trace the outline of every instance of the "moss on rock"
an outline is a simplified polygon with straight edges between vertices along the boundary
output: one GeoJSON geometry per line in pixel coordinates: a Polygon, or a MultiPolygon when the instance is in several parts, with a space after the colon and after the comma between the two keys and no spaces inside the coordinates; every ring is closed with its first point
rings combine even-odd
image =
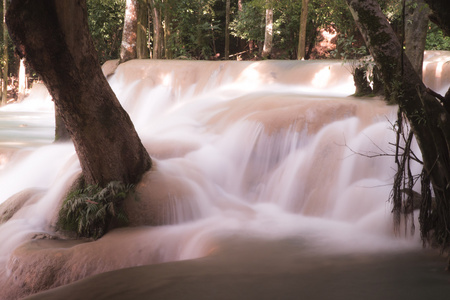
{"type": "Polygon", "coordinates": [[[57,223],[57,229],[65,231],[74,232],[80,237],[85,237],[97,239],[104,235],[111,227],[126,225],[128,221],[127,217],[122,209],[123,200],[133,191],[134,185],[126,185],[120,182],[113,181],[106,185],[106,187],[101,187],[97,185],[90,185],[83,188],[73,189],[67,196],[62,205],[57,223]]]}

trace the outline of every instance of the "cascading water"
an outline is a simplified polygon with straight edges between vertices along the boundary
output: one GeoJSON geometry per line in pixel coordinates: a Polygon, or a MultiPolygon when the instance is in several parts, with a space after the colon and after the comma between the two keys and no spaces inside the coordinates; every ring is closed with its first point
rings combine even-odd
{"type": "MultiPolygon", "coordinates": [[[[60,201],[81,169],[71,144],[51,144],[53,120],[50,98],[44,92],[39,96],[36,88],[24,103],[1,108],[0,115],[0,202],[0,221],[13,216],[0,226],[0,286],[5,300],[72,282],[88,276],[122,268],[153,264],[160,274],[165,273],[163,263],[207,257],[219,275],[224,266],[236,265],[230,277],[248,276],[248,272],[258,274],[258,266],[270,266],[278,280],[300,269],[321,281],[325,280],[311,270],[327,265],[335,269],[337,256],[355,263],[353,258],[381,253],[408,253],[420,247],[418,235],[399,238],[394,235],[389,195],[394,174],[393,157],[375,155],[394,152],[389,143],[396,139],[391,125],[395,121],[396,107],[386,106],[381,99],[351,99],[354,88],[350,73],[338,62],[298,62],[288,61],[232,62],[166,61],[129,61],[119,66],[109,80],[120,101],[131,117],[140,137],[154,160],[154,166],[138,187],[136,200],[125,203],[132,227],[115,230],[95,242],[79,242],[39,239],[51,234],[60,201]],[[241,263],[251,270],[239,272],[241,263]]],[[[197,267],[174,263],[175,273],[171,275],[192,273],[197,267]]]]}

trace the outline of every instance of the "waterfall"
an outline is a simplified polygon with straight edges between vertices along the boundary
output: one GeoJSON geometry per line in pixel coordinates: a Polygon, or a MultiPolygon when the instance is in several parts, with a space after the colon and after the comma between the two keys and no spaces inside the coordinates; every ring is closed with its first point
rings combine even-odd
{"type": "MultiPolygon", "coordinates": [[[[298,242],[299,251],[311,251],[317,253],[341,253],[390,251],[420,247],[419,236],[399,238],[394,235],[389,197],[395,170],[393,157],[395,134],[392,129],[397,109],[376,98],[357,99],[349,96],[354,92],[352,76],[340,61],[286,61],[230,62],[138,60],[121,64],[108,80],[123,106],[129,114],[143,143],[154,160],[154,168],[146,174],[137,188],[136,200],[126,203],[125,207],[130,217],[131,227],[112,231],[98,241],[73,243],[35,239],[34,246],[48,251],[27,250],[33,253],[33,260],[45,265],[53,264],[54,287],[91,275],[121,268],[204,257],[225,250],[229,240],[247,238],[268,241],[292,240],[298,242]]],[[[24,102],[0,109],[0,204],[0,221],[16,206],[17,213],[0,226],[0,285],[21,270],[40,278],[39,272],[25,268],[27,261],[22,244],[38,236],[52,235],[59,204],[70,185],[81,171],[73,146],[69,144],[51,144],[54,124],[52,103],[43,86],[38,86],[24,102]]],[[[434,87],[441,92],[447,82],[443,79],[434,87]]],[[[423,69],[431,70],[431,59],[423,69]]]]}

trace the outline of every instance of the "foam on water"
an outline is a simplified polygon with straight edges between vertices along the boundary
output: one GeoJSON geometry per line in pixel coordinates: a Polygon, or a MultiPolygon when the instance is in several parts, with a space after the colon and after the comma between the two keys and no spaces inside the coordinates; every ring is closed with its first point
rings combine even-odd
{"type": "MultiPolygon", "coordinates": [[[[143,142],[155,162],[154,169],[147,174],[138,188],[140,200],[129,205],[136,219],[130,221],[139,227],[114,231],[95,242],[82,244],[66,250],[73,269],[62,282],[80,278],[79,271],[86,276],[123,267],[201,257],[210,254],[225,237],[236,235],[269,240],[291,239],[305,241],[318,252],[386,251],[420,246],[417,235],[412,239],[399,239],[394,236],[389,195],[394,173],[393,160],[390,156],[366,157],[379,153],[393,153],[388,144],[396,139],[391,129],[397,107],[387,107],[380,99],[356,99],[346,97],[354,92],[351,74],[338,62],[295,62],[275,61],[253,62],[195,62],[150,60],[128,62],[119,66],[109,80],[120,101],[130,115],[143,142]],[[124,258],[123,253],[136,253],[124,258]]],[[[15,248],[29,239],[32,232],[51,232],[60,201],[80,169],[72,145],[48,145],[34,149],[18,152],[0,167],[0,203],[25,189],[36,188],[36,199],[24,207],[10,220],[0,226],[0,261],[3,269],[15,248]]],[[[43,93],[36,99],[2,109],[11,114],[41,107],[46,114],[52,111],[49,95],[43,93]]],[[[0,144],[9,140],[1,134],[0,144]]],[[[48,114],[44,122],[54,122],[48,114]]],[[[51,133],[44,130],[47,136],[51,142],[51,133]]]]}

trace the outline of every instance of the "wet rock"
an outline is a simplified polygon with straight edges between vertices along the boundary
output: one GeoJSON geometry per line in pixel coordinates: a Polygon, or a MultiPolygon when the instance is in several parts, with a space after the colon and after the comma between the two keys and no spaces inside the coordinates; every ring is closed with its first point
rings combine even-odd
{"type": "Polygon", "coordinates": [[[0,224],[4,223],[10,219],[22,208],[26,206],[37,202],[42,196],[44,192],[38,189],[26,189],[12,196],[0,205],[0,224]]]}

